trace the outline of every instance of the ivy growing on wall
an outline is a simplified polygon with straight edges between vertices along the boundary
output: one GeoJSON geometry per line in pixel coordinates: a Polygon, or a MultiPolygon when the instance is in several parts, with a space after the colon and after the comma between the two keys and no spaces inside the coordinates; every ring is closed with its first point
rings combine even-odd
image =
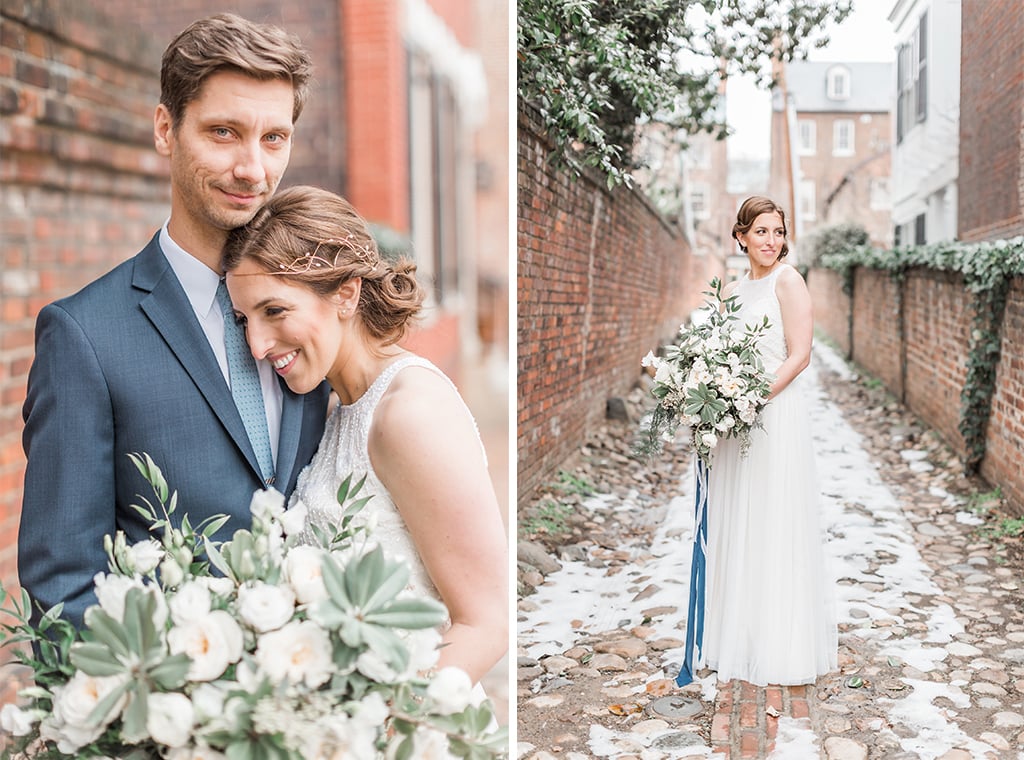
{"type": "Polygon", "coordinates": [[[1015,239],[974,243],[947,243],[882,250],[861,246],[821,256],[819,266],[839,272],[844,292],[851,295],[855,268],[862,267],[886,271],[900,282],[909,269],[919,267],[962,274],[966,288],[974,296],[965,383],[961,393],[961,404],[958,427],[966,446],[965,468],[970,472],[977,472],[985,452],[985,435],[990,413],[1000,352],[1000,332],[1009,288],[1013,277],[1024,275],[1024,236],[1015,239]]]}

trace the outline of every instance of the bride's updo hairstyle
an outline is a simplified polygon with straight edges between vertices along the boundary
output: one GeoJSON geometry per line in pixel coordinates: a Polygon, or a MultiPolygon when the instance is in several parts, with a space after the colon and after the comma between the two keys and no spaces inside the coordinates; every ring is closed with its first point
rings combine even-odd
{"type": "MultiPolygon", "coordinates": [[[[737,214],[737,220],[732,229],[732,236],[737,242],[742,252],[747,254],[747,249],[739,240],[738,235],[748,233],[758,216],[765,213],[778,213],[781,219],[784,231],[788,234],[785,213],[781,207],[769,198],[762,196],[753,196],[748,198],[742,203],[737,214]]],[[[777,260],[782,260],[789,252],[788,243],[784,240],[777,260]]]]}
{"type": "Polygon", "coordinates": [[[301,285],[324,297],[334,296],[345,282],[359,276],[362,282],[357,310],[368,333],[390,346],[403,338],[411,322],[419,313],[426,293],[415,277],[416,264],[406,258],[393,263],[382,258],[366,222],[344,198],[325,190],[309,186],[296,186],[277,193],[247,224],[230,232],[222,254],[221,265],[225,272],[233,270],[245,259],[250,259],[265,271],[301,285]]]}

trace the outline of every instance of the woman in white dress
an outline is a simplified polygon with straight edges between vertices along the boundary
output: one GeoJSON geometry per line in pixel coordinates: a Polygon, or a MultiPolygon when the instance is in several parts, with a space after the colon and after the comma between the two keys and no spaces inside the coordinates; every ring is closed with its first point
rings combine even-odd
{"type": "Polygon", "coordinates": [[[725,287],[722,297],[737,296],[739,325],[758,322],[767,314],[772,325],[759,342],[767,370],[775,375],[769,402],[761,414],[761,428],[753,430],[749,450],[744,456],[736,439],[721,440],[711,462],[708,491],[707,599],[702,659],[722,680],[739,679],[760,685],[813,683],[818,676],[837,669],[837,637],[832,581],[827,569],[807,405],[799,374],[810,364],[813,330],[812,303],[800,272],[782,261],[788,252],[784,210],[768,198],[751,197],[742,204],[732,234],[749,260],[748,276],[725,287]]]}
{"type": "Polygon", "coordinates": [[[319,188],[293,187],[278,194],[244,227],[230,234],[222,262],[236,315],[245,323],[249,345],[255,357],[268,359],[293,392],[309,392],[326,378],[340,401],[331,414],[316,456],[300,477],[292,503],[301,499],[314,523],[340,522],[337,489],[345,476],[367,474],[363,495],[373,495],[359,517],[376,523],[371,535],[390,556],[403,558],[411,565],[411,590],[440,599],[450,612],[437,667],[458,666],[476,683],[508,650],[507,540],[474,419],[451,381],[429,362],[398,345],[421,306],[423,291],[415,278],[415,264],[405,261],[393,264],[381,258],[367,225],[346,200],[319,188]]]}

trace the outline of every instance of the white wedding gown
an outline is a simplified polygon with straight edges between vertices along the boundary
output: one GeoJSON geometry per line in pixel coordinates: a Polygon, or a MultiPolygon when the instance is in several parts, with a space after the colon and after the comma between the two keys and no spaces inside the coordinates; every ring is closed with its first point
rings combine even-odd
{"type": "MultiPolygon", "coordinates": [[[[763,428],[753,430],[748,455],[742,456],[737,438],[721,440],[711,460],[708,493],[707,597],[702,658],[706,666],[718,671],[718,680],[741,679],[758,685],[811,683],[837,667],[837,637],[833,579],[827,566],[808,410],[801,376],[769,402],[760,416],[763,428]]],[[[767,316],[772,324],[759,343],[767,371],[774,372],[788,356],[780,308],[774,287],[779,273],[786,265],[781,265],[765,278],[739,281],[737,292],[740,307],[736,329],[767,316]]]]}
{"type": "MultiPolygon", "coordinates": [[[[373,469],[368,450],[368,438],[375,410],[397,374],[406,368],[415,366],[430,369],[445,379],[457,393],[454,384],[430,361],[415,355],[407,355],[388,365],[360,398],[348,405],[339,403],[330,414],[318,449],[311,462],[300,474],[290,504],[300,501],[308,508],[307,527],[299,537],[301,543],[315,543],[310,523],[325,527],[328,522],[339,524],[342,509],[337,500],[337,493],[343,479],[353,474],[353,484],[365,473],[366,481],[358,497],[373,496],[353,520],[355,524],[375,523],[370,538],[382,547],[389,558],[405,560],[410,568],[410,578],[407,590],[415,594],[443,601],[428,574],[403,519],[390,494],[373,469]]],[[[474,693],[478,701],[484,697],[483,689],[477,683],[474,693]]],[[[466,413],[472,415],[467,406],[466,413]]]]}

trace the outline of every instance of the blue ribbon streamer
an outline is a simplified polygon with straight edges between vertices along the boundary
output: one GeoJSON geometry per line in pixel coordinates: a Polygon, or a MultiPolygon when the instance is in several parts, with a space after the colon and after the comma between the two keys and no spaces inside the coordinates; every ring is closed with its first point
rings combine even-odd
{"type": "Polygon", "coordinates": [[[695,461],[695,524],[690,579],[684,662],[676,680],[677,686],[684,686],[694,681],[694,663],[699,660],[699,653],[702,647],[705,610],[706,556],[707,548],[707,511],[709,466],[697,455],[695,461]]]}

